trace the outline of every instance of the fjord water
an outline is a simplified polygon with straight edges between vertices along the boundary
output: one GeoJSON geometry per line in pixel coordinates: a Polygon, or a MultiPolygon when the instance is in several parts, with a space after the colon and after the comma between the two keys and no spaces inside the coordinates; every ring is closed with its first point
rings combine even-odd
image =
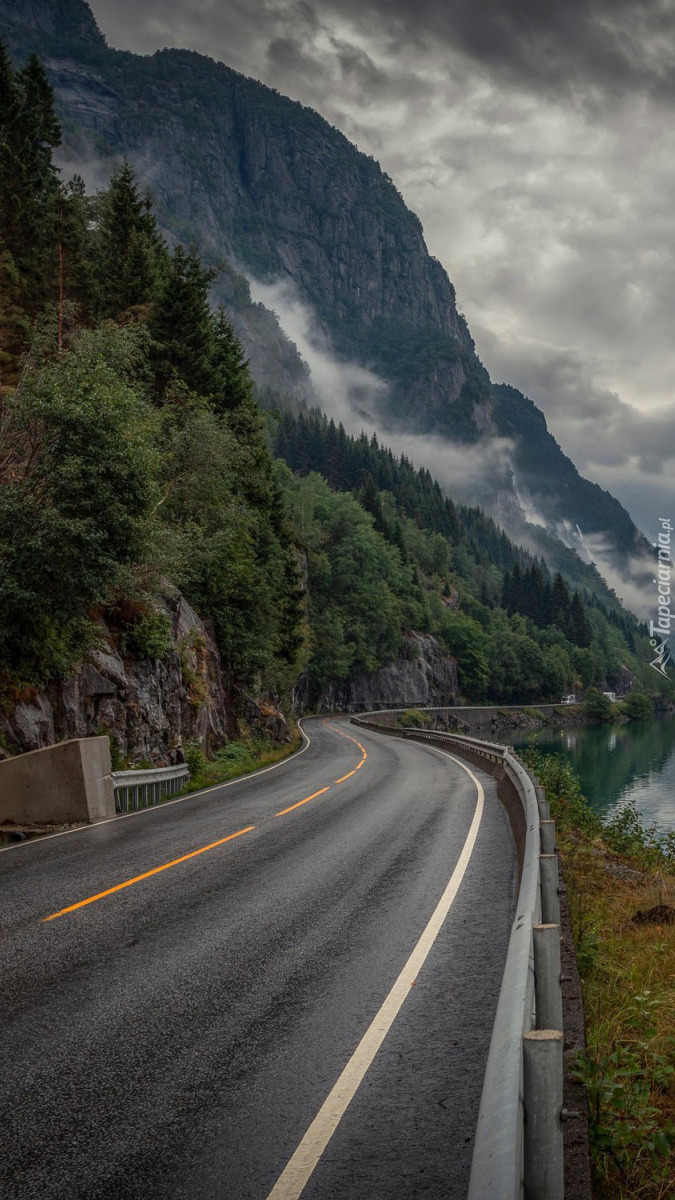
{"type": "Polygon", "coordinates": [[[613,726],[590,726],[558,730],[546,729],[533,733],[513,731],[507,740],[516,746],[534,745],[545,753],[560,753],[572,766],[580,779],[583,790],[597,811],[610,812],[626,802],[633,801],[648,825],[655,821],[661,831],[675,830],[675,714],[642,723],[638,722],[613,726]]]}

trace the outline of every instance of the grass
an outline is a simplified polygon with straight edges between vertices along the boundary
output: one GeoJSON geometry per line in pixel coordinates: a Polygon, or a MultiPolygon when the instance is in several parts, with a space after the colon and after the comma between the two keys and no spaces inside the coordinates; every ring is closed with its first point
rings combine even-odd
{"type": "Polygon", "coordinates": [[[589,806],[569,765],[558,757],[528,750],[523,755],[545,786],[557,828],[584,996],[587,1049],[576,1061],[576,1075],[586,1086],[589,1112],[595,1200],[675,1200],[675,925],[664,919],[675,905],[675,837],[660,837],[655,827],[644,827],[635,809],[628,806],[608,820],[602,820],[589,806]],[[634,916],[664,905],[651,923],[635,923],[634,916]]]}
{"type": "Polygon", "coordinates": [[[303,738],[296,728],[290,742],[280,745],[261,735],[252,735],[244,740],[228,742],[211,760],[207,759],[198,743],[189,744],[185,749],[186,758],[191,774],[189,782],[179,795],[184,795],[240,777],[266,766],[282,761],[299,749],[303,738]]]}

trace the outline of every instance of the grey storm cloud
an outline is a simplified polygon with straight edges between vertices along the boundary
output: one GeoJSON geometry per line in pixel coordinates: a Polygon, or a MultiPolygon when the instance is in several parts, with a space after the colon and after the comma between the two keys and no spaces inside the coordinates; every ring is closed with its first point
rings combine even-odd
{"type": "Polygon", "coordinates": [[[521,387],[544,411],[554,434],[582,472],[616,493],[646,530],[664,503],[675,514],[675,351],[672,334],[675,297],[675,93],[675,0],[480,0],[238,0],[144,0],[93,0],[93,11],[112,45],[146,53],[167,45],[199,50],[317,109],[367,153],[375,155],[422,220],[429,248],[449,271],[481,356],[495,379],[521,387]]]}
{"type": "Polygon", "coordinates": [[[186,0],[182,3],[146,2],[141,11],[133,0],[96,0],[94,7],[105,27],[131,48],[153,49],[153,35],[163,34],[172,45],[177,31],[186,39],[213,38],[231,38],[236,53],[244,40],[256,40],[272,29],[284,45],[337,19],[352,23],[371,39],[388,43],[403,56],[407,50],[445,43],[493,72],[536,90],[572,92],[589,85],[610,90],[645,89],[657,95],[670,96],[675,84],[673,45],[675,11],[670,0],[529,0],[415,0],[318,0],[313,4],[288,0],[262,0],[248,4],[238,0],[186,0]]]}

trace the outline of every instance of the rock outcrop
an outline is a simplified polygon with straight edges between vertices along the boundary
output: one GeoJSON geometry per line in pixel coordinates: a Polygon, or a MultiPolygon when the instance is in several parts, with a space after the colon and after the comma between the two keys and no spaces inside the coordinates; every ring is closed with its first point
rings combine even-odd
{"type": "Polygon", "coordinates": [[[301,710],[309,707],[320,712],[342,711],[353,712],[374,710],[378,708],[454,704],[458,690],[457,664],[454,659],[443,652],[435,638],[425,634],[413,632],[407,636],[405,655],[370,674],[365,674],[343,682],[336,682],[321,692],[318,697],[312,696],[306,680],[301,680],[296,691],[296,702],[301,710]]]}
{"type": "Polygon", "coordinates": [[[186,743],[198,741],[205,750],[214,750],[239,732],[236,718],[223,686],[220,657],[208,629],[181,595],[164,602],[171,622],[171,648],[160,660],[136,659],[120,654],[113,631],[101,621],[101,644],[71,676],[29,696],[8,715],[0,716],[0,733],[6,752],[18,753],[37,749],[65,739],[107,734],[113,738],[117,761],[158,766],[179,760],[186,743]]]}

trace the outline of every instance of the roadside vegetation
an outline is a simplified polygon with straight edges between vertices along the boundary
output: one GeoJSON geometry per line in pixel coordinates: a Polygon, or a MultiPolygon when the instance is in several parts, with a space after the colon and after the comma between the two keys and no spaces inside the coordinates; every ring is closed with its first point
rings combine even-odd
{"type": "Polygon", "coordinates": [[[633,805],[624,806],[603,819],[590,807],[570,766],[557,756],[530,749],[521,752],[529,767],[540,777],[551,805],[564,871],[584,996],[587,1048],[576,1060],[574,1071],[587,1088],[595,1200],[673,1200],[675,1189],[675,833],[660,834],[655,826],[645,826],[633,805]]]}
{"type": "Polygon", "coordinates": [[[189,743],[185,748],[185,758],[190,770],[190,780],[181,794],[187,794],[241,777],[259,769],[282,761],[298,750],[302,742],[302,737],[296,726],[292,731],[290,741],[281,745],[262,735],[250,734],[239,740],[231,740],[217,752],[212,759],[208,759],[199,743],[189,743]]]}

